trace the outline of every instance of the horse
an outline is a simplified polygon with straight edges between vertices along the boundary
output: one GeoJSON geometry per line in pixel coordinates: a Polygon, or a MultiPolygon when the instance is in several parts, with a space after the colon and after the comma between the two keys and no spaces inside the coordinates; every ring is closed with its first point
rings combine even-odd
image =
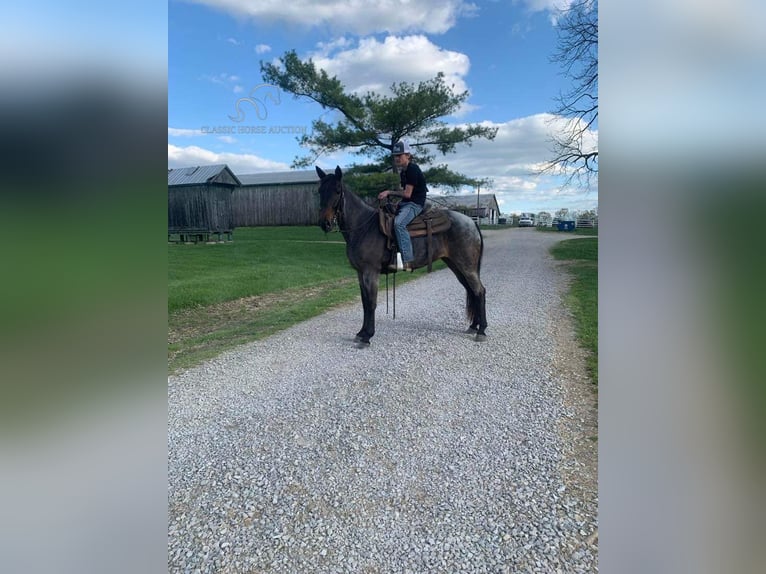
{"type": "MultiPolygon", "coordinates": [[[[362,329],[356,334],[355,341],[359,347],[368,346],[375,332],[375,311],[377,306],[378,286],[381,273],[388,273],[392,255],[386,235],[380,229],[378,209],[369,205],[345,186],[341,168],[337,166],[334,173],[328,174],[315,165],[319,179],[320,213],[319,226],[327,233],[337,224],[346,242],[346,251],[350,264],[357,272],[364,314],[362,329]]],[[[414,268],[419,268],[429,264],[429,253],[433,260],[442,259],[466,290],[466,314],[471,323],[465,332],[474,335],[476,341],[486,341],[485,288],[480,279],[480,269],[484,246],[483,236],[477,224],[469,216],[447,209],[451,225],[447,231],[433,235],[430,247],[426,237],[413,238],[414,268]]]]}

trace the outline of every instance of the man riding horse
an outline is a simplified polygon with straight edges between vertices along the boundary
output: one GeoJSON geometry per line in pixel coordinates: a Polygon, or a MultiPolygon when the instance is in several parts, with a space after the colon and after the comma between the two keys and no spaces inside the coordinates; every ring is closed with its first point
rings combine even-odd
{"type": "Polygon", "coordinates": [[[406,226],[423,211],[428,190],[425,178],[419,166],[413,162],[410,146],[404,140],[394,143],[392,150],[396,166],[400,173],[402,192],[387,190],[380,193],[377,199],[382,200],[392,195],[402,196],[402,201],[399,203],[394,223],[394,228],[401,257],[402,267],[398,266],[399,258],[388,266],[391,271],[399,269],[412,270],[414,257],[411,240],[406,226]]]}

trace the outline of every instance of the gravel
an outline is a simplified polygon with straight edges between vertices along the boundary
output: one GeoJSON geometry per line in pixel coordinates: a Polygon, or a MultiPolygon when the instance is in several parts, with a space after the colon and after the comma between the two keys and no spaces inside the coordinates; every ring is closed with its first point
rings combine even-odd
{"type": "Polygon", "coordinates": [[[525,228],[487,232],[482,275],[487,290],[488,340],[479,344],[465,333],[464,291],[449,270],[434,272],[396,290],[396,320],[386,313],[385,291],[380,292],[376,334],[369,349],[357,349],[352,341],[362,322],[361,302],[352,303],[259,342],[248,344],[168,380],[169,572],[378,573],[467,572],[560,573],[597,571],[597,514],[595,397],[582,365],[582,354],[573,341],[571,321],[561,302],[568,276],[546,251],[562,237],[525,228]]]}

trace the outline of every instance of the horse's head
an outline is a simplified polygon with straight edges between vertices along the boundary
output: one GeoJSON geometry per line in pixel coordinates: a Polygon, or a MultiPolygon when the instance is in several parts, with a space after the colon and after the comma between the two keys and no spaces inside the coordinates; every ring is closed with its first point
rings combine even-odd
{"type": "Polygon", "coordinates": [[[316,171],[321,180],[319,185],[320,205],[320,216],[319,225],[325,232],[329,232],[333,227],[337,214],[343,190],[342,175],[342,169],[337,165],[334,174],[326,174],[322,169],[317,166],[316,171]]]}

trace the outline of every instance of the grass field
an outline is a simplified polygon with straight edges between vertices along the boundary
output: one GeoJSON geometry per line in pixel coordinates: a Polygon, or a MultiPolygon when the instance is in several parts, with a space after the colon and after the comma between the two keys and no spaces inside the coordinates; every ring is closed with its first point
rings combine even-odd
{"type": "MultiPolygon", "coordinates": [[[[257,228],[236,228],[233,242],[213,244],[168,244],[168,372],[190,367],[238,345],[265,337],[323,312],[341,303],[358,300],[359,290],[356,273],[349,265],[342,236],[338,233],[325,234],[317,227],[261,227],[257,228]]],[[[398,273],[397,283],[401,284],[426,272],[419,270],[413,273],[398,273]]],[[[385,278],[381,278],[381,288],[385,287],[385,278]]],[[[434,268],[444,268],[440,261],[434,268]]]]}
{"type": "Polygon", "coordinates": [[[598,385],[598,238],[585,238],[574,240],[564,241],[554,246],[550,251],[555,259],[571,261],[568,270],[574,277],[567,300],[575,318],[577,335],[583,348],[588,352],[587,363],[589,373],[594,383],[598,385]]]}
{"type": "Polygon", "coordinates": [[[199,244],[180,245],[174,244],[168,246],[168,312],[219,303],[245,297],[294,289],[323,283],[351,275],[354,271],[348,266],[342,235],[335,233],[326,235],[317,227],[265,227],[261,228],[237,228],[232,242],[207,245],[199,244]]]}

